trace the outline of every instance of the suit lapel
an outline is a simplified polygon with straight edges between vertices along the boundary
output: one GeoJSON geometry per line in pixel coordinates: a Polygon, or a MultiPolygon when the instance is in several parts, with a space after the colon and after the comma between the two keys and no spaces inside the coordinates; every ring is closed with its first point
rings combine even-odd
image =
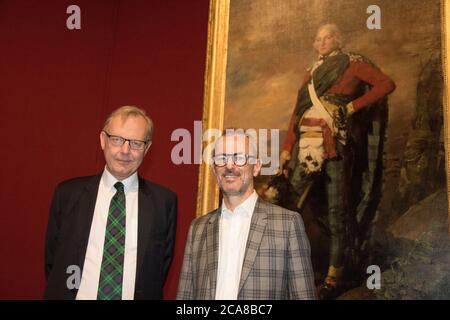
{"type": "Polygon", "coordinates": [[[149,241],[150,233],[152,225],[152,215],[155,211],[154,204],[150,195],[150,191],[146,184],[145,180],[140,177],[139,178],[138,208],[138,235],[137,252],[136,279],[138,279],[140,272],[141,267],[144,260],[147,245],[149,241]]]}
{"type": "Polygon", "coordinates": [[[78,256],[77,254],[78,264],[83,269],[89,238],[91,226],[93,218],[95,207],[99,186],[100,181],[102,174],[95,176],[87,183],[85,188],[81,193],[78,202],[78,208],[76,208],[78,214],[76,216],[78,221],[74,221],[74,226],[79,226],[77,239],[79,239],[78,256]]]}
{"type": "Polygon", "coordinates": [[[267,209],[266,207],[259,197],[258,197],[252,217],[250,227],[246,248],[239,287],[239,292],[240,292],[250,272],[255,261],[262,238],[266,227],[267,221],[267,209]]]}
{"type": "Polygon", "coordinates": [[[210,285],[210,298],[214,300],[215,296],[217,279],[218,258],[219,244],[219,222],[221,207],[218,208],[214,214],[213,214],[208,222],[207,229],[206,239],[207,251],[207,269],[209,275],[210,285]]]}

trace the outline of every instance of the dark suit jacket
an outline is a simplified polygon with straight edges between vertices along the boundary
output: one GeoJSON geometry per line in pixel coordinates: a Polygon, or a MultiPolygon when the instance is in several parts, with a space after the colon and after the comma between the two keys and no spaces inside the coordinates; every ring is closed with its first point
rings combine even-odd
{"type": "MultiPolygon", "coordinates": [[[[46,237],[45,258],[45,271],[47,282],[44,299],[76,299],[77,289],[69,290],[66,281],[71,274],[67,272],[67,268],[71,265],[79,266],[82,271],[89,238],[90,229],[94,212],[101,174],[96,176],[76,178],[60,183],[55,190],[52,201],[46,237]]],[[[137,264],[135,286],[135,299],[161,299],[163,286],[172,258],[175,238],[177,211],[177,197],[172,191],[143,179],[139,176],[138,207],[138,227],[137,264]]]]}

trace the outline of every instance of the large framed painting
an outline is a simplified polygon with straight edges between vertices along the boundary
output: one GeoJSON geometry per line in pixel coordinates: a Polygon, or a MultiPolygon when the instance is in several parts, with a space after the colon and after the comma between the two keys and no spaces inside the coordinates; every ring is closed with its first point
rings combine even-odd
{"type": "MultiPolygon", "coordinates": [[[[363,0],[283,0],[211,0],[210,11],[203,123],[205,145],[210,144],[214,138],[206,129],[238,128],[267,133],[266,138],[258,141],[270,150],[266,153],[265,171],[256,179],[255,186],[260,197],[295,211],[302,215],[310,241],[312,258],[317,285],[339,281],[341,290],[332,299],[394,299],[449,298],[450,274],[448,266],[450,259],[448,202],[449,163],[448,56],[450,3],[437,0],[379,0],[375,2],[363,0]]],[[[197,206],[197,215],[205,214],[219,205],[220,194],[210,167],[205,163],[200,166],[197,206]]]]}

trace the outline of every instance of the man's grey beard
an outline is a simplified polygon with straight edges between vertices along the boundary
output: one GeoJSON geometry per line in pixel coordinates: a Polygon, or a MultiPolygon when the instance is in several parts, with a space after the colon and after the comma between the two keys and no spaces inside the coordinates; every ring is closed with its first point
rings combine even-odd
{"type": "Polygon", "coordinates": [[[225,190],[224,186],[225,184],[224,180],[226,175],[234,175],[238,177],[240,179],[242,179],[242,173],[238,172],[237,173],[232,171],[233,170],[227,170],[221,175],[221,179],[219,182],[219,186],[223,194],[223,195],[230,196],[237,196],[245,194],[245,193],[248,188],[251,182],[243,183],[241,186],[238,190],[225,190]]]}

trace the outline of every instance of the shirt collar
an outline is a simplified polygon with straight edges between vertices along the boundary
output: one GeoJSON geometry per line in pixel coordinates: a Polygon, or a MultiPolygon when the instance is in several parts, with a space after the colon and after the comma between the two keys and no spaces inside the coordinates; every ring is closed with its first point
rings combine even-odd
{"type": "Polygon", "coordinates": [[[102,178],[108,190],[112,190],[114,191],[116,190],[114,186],[115,183],[119,181],[123,183],[124,185],[124,191],[126,192],[130,191],[134,191],[138,189],[138,177],[137,172],[133,173],[132,175],[127,178],[123,180],[118,180],[107,170],[106,165],[102,175],[102,178]]]}
{"type": "Polygon", "coordinates": [[[335,56],[341,52],[341,50],[339,49],[337,49],[333,51],[329,54],[324,56],[323,55],[319,55],[318,60],[323,60],[329,57],[335,56]]]}
{"type": "Polygon", "coordinates": [[[229,217],[231,217],[230,218],[234,216],[239,215],[243,217],[251,217],[253,213],[256,203],[258,196],[255,190],[253,190],[253,193],[243,202],[236,207],[234,211],[229,210],[226,206],[226,205],[223,199],[222,202],[222,207],[221,213],[222,211],[222,216],[229,217]]]}

